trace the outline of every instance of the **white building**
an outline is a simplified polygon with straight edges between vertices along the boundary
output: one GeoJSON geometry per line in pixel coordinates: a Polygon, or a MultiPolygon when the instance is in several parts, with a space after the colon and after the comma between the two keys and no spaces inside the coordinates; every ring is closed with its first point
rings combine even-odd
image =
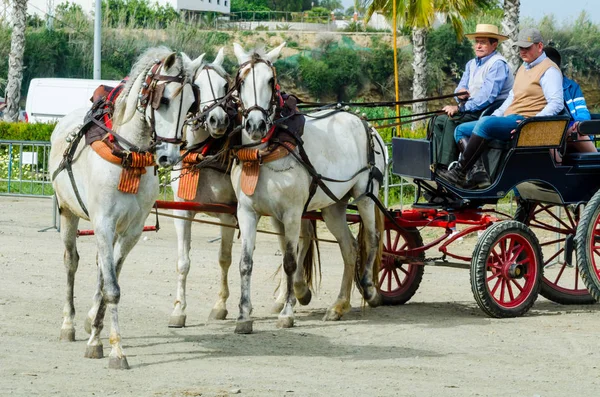
{"type": "MultiPolygon", "coordinates": [[[[156,3],[163,5],[170,5],[178,11],[215,12],[226,14],[230,14],[231,0],[148,0],[151,4],[156,3]]],[[[44,20],[50,7],[54,7],[66,1],[60,0],[28,0],[28,14],[36,14],[44,20]]],[[[92,14],[95,8],[95,0],[69,0],[69,2],[80,5],[86,14],[92,14]]]]}

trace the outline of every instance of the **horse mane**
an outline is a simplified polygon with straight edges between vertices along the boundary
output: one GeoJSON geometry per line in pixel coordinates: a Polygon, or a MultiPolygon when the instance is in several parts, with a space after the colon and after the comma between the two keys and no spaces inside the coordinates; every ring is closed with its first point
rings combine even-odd
{"type": "Polygon", "coordinates": [[[127,119],[124,119],[126,107],[127,107],[127,99],[133,86],[138,78],[142,73],[146,74],[156,62],[157,59],[162,60],[164,59],[174,51],[164,46],[160,46],[147,49],[144,53],[142,53],[133,66],[129,74],[129,79],[125,85],[115,104],[115,109],[113,117],[113,125],[115,126],[123,124],[129,121],[133,116],[133,115],[127,119]]]}

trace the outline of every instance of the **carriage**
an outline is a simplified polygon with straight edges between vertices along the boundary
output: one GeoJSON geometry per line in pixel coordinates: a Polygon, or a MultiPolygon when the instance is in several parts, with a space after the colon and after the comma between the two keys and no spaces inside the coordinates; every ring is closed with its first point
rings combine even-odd
{"type": "MultiPolygon", "coordinates": [[[[392,218],[386,221],[384,261],[380,281],[380,289],[386,303],[399,304],[408,301],[417,289],[423,275],[423,265],[448,266],[469,268],[472,291],[478,304],[485,313],[493,317],[512,317],[522,315],[531,308],[539,292],[548,299],[563,304],[583,304],[595,302],[599,296],[597,229],[600,222],[600,153],[566,153],[567,129],[570,116],[562,114],[554,117],[532,117],[520,124],[510,142],[492,141],[483,159],[493,183],[485,189],[467,190],[456,186],[437,176],[433,168],[434,150],[432,141],[393,138],[393,173],[411,180],[417,188],[416,196],[428,199],[415,202],[411,210],[391,211],[392,218]],[[471,257],[454,253],[448,247],[458,239],[476,232],[480,234],[471,257]],[[496,204],[512,190],[517,197],[518,207],[513,218],[485,205],[496,204]],[[442,228],[443,232],[434,241],[424,243],[419,231],[424,227],[442,228]],[[562,163],[558,163],[552,150],[563,153],[562,163]],[[434,258],[426,257],[435,247],[439,254],[434,258]]],[[[596,134],[600,121],[592,120],[580,123],[580,130],[586,134],[596,134]]]]}

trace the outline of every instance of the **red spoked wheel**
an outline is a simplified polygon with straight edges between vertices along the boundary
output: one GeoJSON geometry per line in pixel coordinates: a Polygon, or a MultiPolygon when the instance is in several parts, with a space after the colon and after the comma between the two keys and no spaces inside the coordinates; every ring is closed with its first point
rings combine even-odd
{"type": "Polygon", "coordinates": [[[575,243],[577,254],[577,260],[579,271],[584,282],[591,295],[597,300],[600,300],[600,191],[598,191],[586,205],[577,229],[575,243]]]}
{"type": "Polygon", "coordinates": [[[513,221],[502,221],[491,226],[483,233],[474,249],[471,265],[471,281],[472,291],[478,304],[485,313],[492,317],[503,318],[521,316],[529,310],[537,298],[541,283],[542,267],[542,254],[536,237],[530,229],[521,222],[513,221]]]}
{"type": "MultiPolygon", "coordinates": [[[[383,305],[398,305],[403,304],[410,300],[417,290],[424,274],[424,266],[417,264],[411,264],[399,256],[404,255],[405,250],[418,247],[423,246],[422,238],[419,232],[416,228],[408,228],[398,229],[394,226],[386,222],[386,228],[384,232],[383,245],[382,262],[380,270],[378,280],[379,291],[382,297],[382,301],[383,305]]],[[[423,254],[417,256],[419,259],[425,256],[423,254]]]]}
{"type": "Polygon", "coordinates": [[[562,304],[590,304],[596,301],[590,293],[581,279],[575,246],[575,237],[580,218],[581,206],[564,205],[560,206],[522,202],[519,206],[515,215],[515,219],[528,225],[536,235],[540,243],[544,259],[544,269],[540,294],[550,300],[562,304]]]}

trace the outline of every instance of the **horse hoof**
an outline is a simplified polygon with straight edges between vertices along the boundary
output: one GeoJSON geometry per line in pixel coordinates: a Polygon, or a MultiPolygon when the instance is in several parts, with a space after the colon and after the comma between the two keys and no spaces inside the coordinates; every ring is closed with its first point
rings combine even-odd
{"type": "Polygon", "coordinates": [[[271,313],[274,314],[278,314],[282,311],[284,307],[284,303],[278,302],[276,301],[271,308],[271,313]]]}
{"type": "Polygon", "coordinates": [[[338,321],[341,319],[342,315],[334,310],[328,310],[323,318],[323,321],[338,321]]]}
{"type": "Polygon", "coordinates": [[[169,322],[168,327],[173,328],[180,328],[185,327],[186,319],[186,315],[172,315],[170,318],[169,322]]]}
{"type": "Polygon", "coordinates": [[[225,320],[227,316],[228,312],[226,309],[212,309],[209,315],[209,320],[225,320]]]}
{"type": "Polygon", "coordinates": [[[60,337],[60,341],[71,342],[75,341],[75,330],[74,328],[70,328],[68,329],[61,329],[60,337]]]}
{"type": "Polygon", "coordinates": [[[120,358],[118,357],[110,357],[109,360],[109,369],[116,369],[125,370],[130,369],[127,360],[125,356],[124,356],[120,358]]]}
{"type": "Polygon", "coordinates": [[[247,320],[243,321],[237,321],[235,331],[233,331],[237,334],[251,334],[253,331],[253,320],[247,320]]]}
{"type": "Polygon", "coordinates": [[[282,317],[278,318],[277,325],[276,323],[277,328],[292,328],[294,325],[294,319],[293,317],[285,316],[286,317],[282,317]]]}
{"type": "Polygon", "coordinates": [[[92,329],[92,320],[90,317],[86,317],[86,318],[84,322],[84,328],[87,334],[90,335],[91,335],[92,329]]]}
{"type": "Polygon", "coordinates": [[[383,302],[382,298],[380,294],[376,293],[371,299],[367,301],[367,304],[371,307],[376,307],[381,306],[383,302]]]}
{"type": "Polygon", "coordinates": [[[104,357],[103,354],[103,346],[101,345],[89,345],[86,347],[86,351],[84,356],[85,358],[100,359],[104,357]]]}
{"type": "Polygon", "coordinates": [[[309,304],[312,298],[312,293],[310,290],[310,289],[305,290],[308,291],[301,297],[297,297],[298,302],[302,305],[305,306],[309,304]]]}

